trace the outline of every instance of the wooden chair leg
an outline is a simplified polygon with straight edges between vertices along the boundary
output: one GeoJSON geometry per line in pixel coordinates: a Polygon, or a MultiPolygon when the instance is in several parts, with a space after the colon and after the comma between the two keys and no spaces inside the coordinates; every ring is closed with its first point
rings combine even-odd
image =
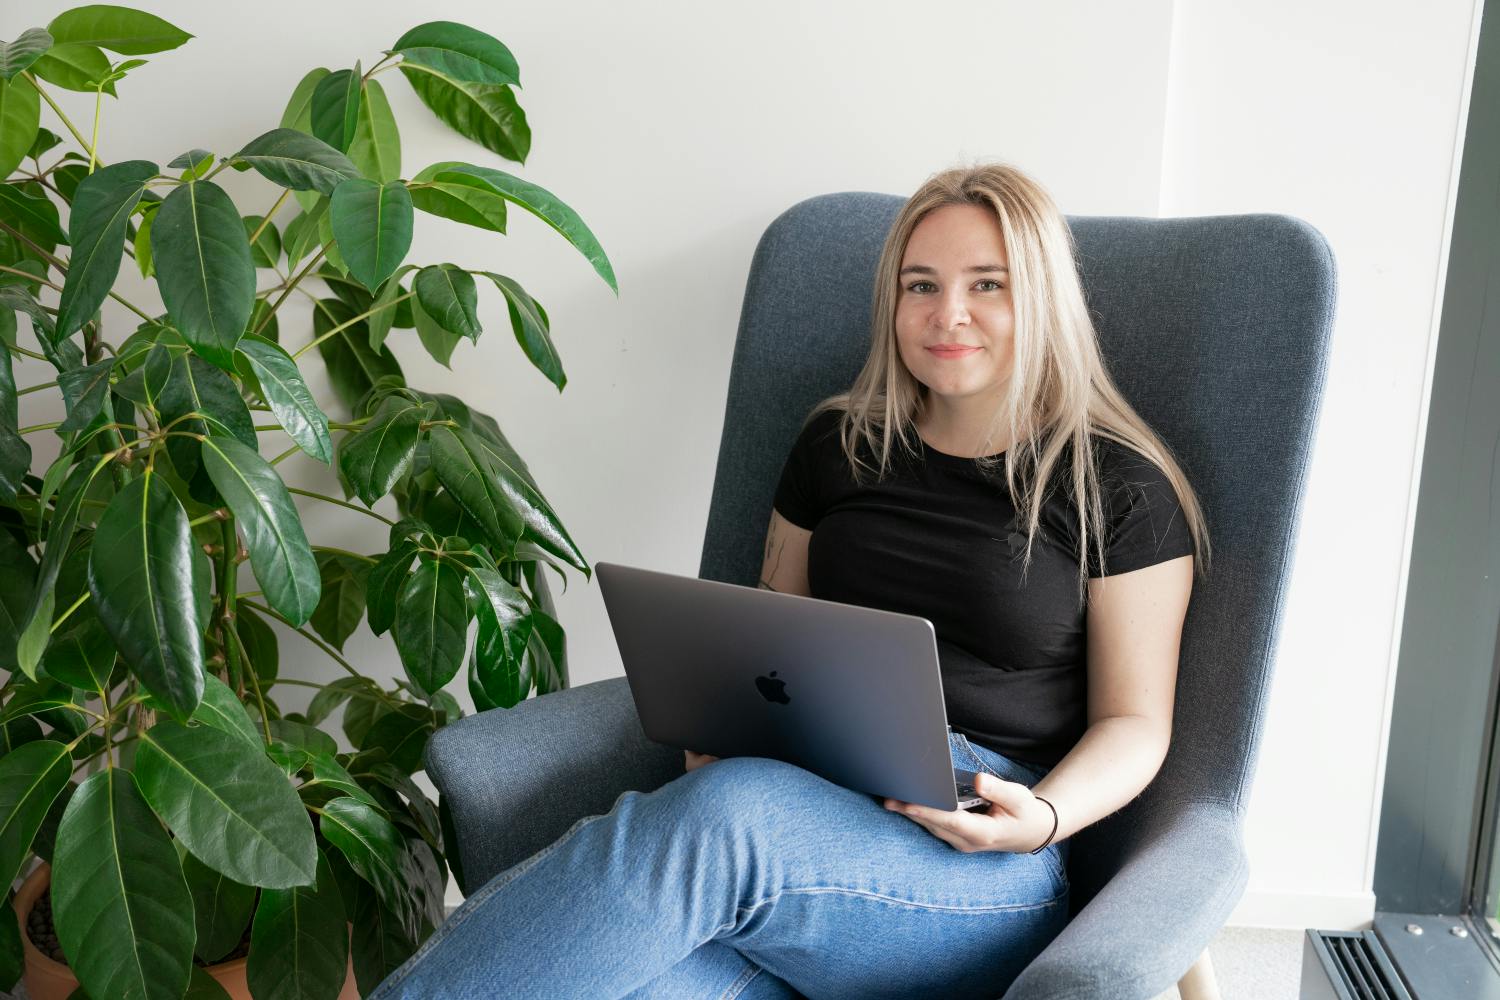
{"type": "Polygon", "coordinates": [[[1178,989],[1181,1000],[1222,1000],[1214,974],[1208,949],[1205,949],[1183,977],[1179,980],[1178,989]]]}

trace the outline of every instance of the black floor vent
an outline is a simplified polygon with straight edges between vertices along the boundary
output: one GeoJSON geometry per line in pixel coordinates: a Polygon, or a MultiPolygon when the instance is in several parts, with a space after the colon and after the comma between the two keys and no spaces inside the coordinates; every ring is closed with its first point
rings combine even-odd
{"type": "Polygon", "coordinates": [[[1395,969],[1382,943],[1373,930],[1350,932],[1307,930],[1302,967],[1301,1000],[1412,1000],[1395,969]]]}

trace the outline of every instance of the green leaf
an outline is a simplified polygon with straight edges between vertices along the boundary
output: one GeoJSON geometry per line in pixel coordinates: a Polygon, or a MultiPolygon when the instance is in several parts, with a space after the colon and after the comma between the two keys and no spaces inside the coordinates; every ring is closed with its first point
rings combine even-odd
{"type": "MultiPolygon", "coordinates": [[[[435,727],[431,710],[423,706],[407,704],[383,715],[373,724],[361,745],[362,750],[378,748],[385,750],[389,763],[408,775],[421,768],[426,744],[435,727]]],[[[461,666],[462,650],[459,650],[458,659],[461,666]]]]}
{"type": "Polygon", "coordinates": [[[337,753],[337,745],[332,736],[308,724],[287,719],[275,719],[270,722],[271,732],[275,738],[285,743],[302,748],[310,753],[326,753],[330,755],[337,753]]]}
{"type": "Polygon", "coordinates": [[[425,694],[436,692],[455,676],[462,665],[467,642],[468,616],[461,575],[447,561],[434,559],[422,563],[406,582],[398,600],[394,634],[398,651],[409,678],[425,694]]]}
{"type": "Polygon", "coordinates": [[[57,381],[67,405],[68,417],[55,429],[60,437],[87,428],[101,412],[110,388],[110,375],[115,364],[114,357],[108,357],[94,364],[60,374],[57,381]]]}
{"type": "Polygon", "coordinates": [[[294,268],[319,240],[320,225],[328,211],[329,201],[326,196],[318,195],[310,208],[294,217],[287,227],[284,235],[283,246],[289,268],[294,268]]]}
{"type": "Polygon", "coordinates": [[[336,552],[318,551],[316,557],[322,588],[322,596],[310,622],[315,632],[336,649],[342,652],[344,644],[363,619],[365,608],[364,582],[371,564],[336,552]]]}
{"type": "Polygon", "coordinates": [[[262,735],[255,727],[244,705],[230,688],[211,673],[206,673],[203,699],[193,714],[192,721],[199,722],[239,738],[259,752],[263,744],[262,735]]]}
{"type": "Polygon", "coordinates": [[[395,826],[367,803],[351,797],[340,797],[327,802],[318,825],[325,838],[342,853],[356,873],[372,885],[381,901],[397,915],[410,937],[417,938],[419,918],[406,891],[404,882],[402,837],[395,826]]]}
{"type": "Polygon", "coordinates": [[[400,37],[388,53],[402,55],[405,65],[425,67],[451,80],[491,84],[519,84],[519,72],[516,60],[507,47],[496,38],[463,24],[447,21],[434,21],[415,26],[400,37]]]}
{"type": "Polygon", "coordinates": [[[364,98],[360,106],[357,127],[348,151],[348,157],[366,178],[383,183],[396,180],[401,176],[401,146],[398,126],[380,82],[372,79],[364,83],[364,98]]]}
{"type": "Polygon", "coordinates": [[[533,630],[531,607],[524,594],[507,582],[498,572],[484,568],[473,568],[468,571],[482,593],[477,617],[479,625],[470,665],[473,680],[482,686],[489,702],[498,707],[510,708],[525,699],[530,691],[533,681],[526,652],[533,630]]]}
{"type": "Polygon", "coordinates": [[[181,998],[188,985],[195,935],[191,898],[175,848],[144,800],[130,771],[116,767],[89,777],[72,797],[60,824],[50,891],[57,934],[72,970],[92,997],[181,998]]]}
{"type": "Polygon", "coordinates": [[[423,267],[414,279],[413,288],[422,310],[444,330],[476,342],[481,330],[477,314],[478,295],[473,275],[452,263],[423,267]]]}
{"type": "Polygon", "coordinates": [[[416,942],[406,932],[400,919],[381,902],[375,890],[366,883],[360,882],[358,897],[351,919],[353,925],[352,956],[357,985],[362,995],[368,995],[416,951],[416,942]]]}
{"type": "MultiPolygon", "coordinates": [[[[247,405],[237,386],[225,372],[188,350],[174,334],[154,346],[146,364],[147,381],[159,387],[156,404],[164,423],[177,422],[174,429],[190,434],[220,433],[233,436],[248,447],[258,447],[254,425],[247,405]]],[[[222,502],[201,463],[202,445],[186,435],[167,438],[166,448],[174,468],[189,484],[191,495],[200,502],[218,506],[222,502]]]]}
{"type": "Polygon", "coordinates": [[[310,456],[328,465],[333,458],[333,446],[328,427],[328,420],[309,389],[295,361],[276,344],[253,335],[246,335],[237,347],[262,387],[263,395],[278,421],[297,445],[310,456]]]}
{"type": "Polygon", "coordinates": [[[313,309],[314,335],[318,340],[317,347],[325,362],[333,389],[343,403],[352,410],[369,389],[383,376],[394,376],[405,381],[400,366],[388,347],[383,346],[377,351],[370,349],[368,334],[363,320],[350,323],[355,315],[344,303],[336,299],[319,299],[313,309]],[[326,339],[320,339],[335,327],[350,324],[326,339]]]}
{"type": "Polygon", "coordinates": [[[223,369],[233,370],[233,350],[246,328],[255,300],[255,273],[246,232],[234,203],[222,189],[207,180],[180,185],[166,197],[152,226],[152,248],[161,296],[175,326],[198,353],[223,369]]]}
{"type": "Polygon", "coordinates": [[[271,607],[297,627],[308,621],[318,605],[320,591],[319,572],[298,513],[278,473],[255,450],[232,438],[210,434],[202,444],[204,465],[212,481],[229,506],[246,537],[253,571],[271,607]]]}
{"type": "Polygon", "coordinates": [[[453,349],[457,348],[462,337],[446,329],[423,308],[419,297],[411,300],[411,315],[417,322],[417,337],[432,356],[432,360],[451,370],[453,365],[448,362],[453,356],[453,349]]]}
{"type": "Polygon", "coordinates": [[[0,79],[0,177],[9,176],[26,156],[38,132],[40,95],[30,81],[22,77],[17,79],[0,79]]]}
{"type": "Polygon", "coordinates": [[[343,180],[360,177],[360,171],[345,154],[314,136],[291,128],[281,127],[267,132],[245,145],[234,157],[248,163],[264,176],[278,185],[298,191],[315,191],[329,196],[343,180]]]}
{"type": "Polygon", "coordinates": [[[401,307],[409,303],[410,299],[395,301],[407,291],[400,286],[400,278],[409,271],[416,269],[416,265],[408,265],[401,267],[383,283],[379,292],[372,300],[370,307],[371,314],[366,321],[369,332],[369,346],[372,351],[379,351],[393,325],[398,325],[397,320],[401,307]]]}
{"type": "Polygon", "coordinates": [[[420,433],[421,422],[431,416],[431,404],[417,403],[403,396],[393,394],[386,397],[370,420],[356,432],[346,435],[339,443],[337,451],[338,467],[363,502],[371,507],[390,492],[396,483],[409,471],[420,433]]]}
{"type": "Polygon", "coordinates": [[[7,885],[14,881],[31,850],[34,839],[50,807],[68,781],[72,770],[73,762],[65,745],[50,739],[24,745],[0,758],[0,876],[5,876],[7,885]]]}
{"type": "Polygon", "coordinates": [[[429,442],[432,465],[440,482],[481,526],[497,551],[509,552],[521,534],[524,526],[514,504],[514,485],[497,474],[488,455],[472,433],[462,428],[438,425],[429,429],[429,442]]]}
{"type": "Polygon", "coordinates": [[[400,265],[410,247],[413,228],[411,195],[400,180],[382,184],[361,178],[352,178],[341,183],[331,196],[330,213],[333,234],[352,275],[373,292],[400,265]]]}
{"type": "Polygon", "coordinates": [[[249,661],[249,666],[263,688],[269,687],[277,678],[279,671],[279,654],[278,641],[274,631],[260,616],[241,603],[236,609],[237,632],[249,661]]]}
{"type": "Polygon", "coordinates": [[[29,194],[16,184],[0,184],[0,217],[33,239],[39,238],[54,244],[68,244],[68,237],[60,226],[58,209],[50,199],[29,194]]]}
{"type": "Polygon", "coordinates": [[[333,72],[319,81],[312,94],[310,123],[313,135],[330,146],[342,151],[349,150],[357,128],[362,99],[360,66],[357,61],[354,71],[342,70],[333,72]]]}
{"type": "Polygon", "coordinates": [[[37,565],[21,541],[8,530],[0,530],[0,567],[4,568],[0,576],[0,667],[12,674],[17,668],[16,648],[26,621],[25,617],[31,600],[37,575],[37,565]]]}
{"type": "Polygon", "coordinates": [[[181,170],[180,180],[185,182],[202,178],[212,167],[214,162],[214,153],[200,148],[195,148],[180,155],[169,162],[168,167],[181,170]]]}
{"type": "Polygon", "coordinates": [[[353,746],[360,746],[374,722],[390,710],[387,703],[378,699],[352,699],[345,709],[342,720],[342,729],[353,746]]]}
{"type": "Polygon", "coordinates": [[[248,240],[260,228],[260,233],[251,244],[252,263],[258,268],[274,268],[279,261],[281,254],[281,244],[280,233],[274,223],[267,223],[261,228],[263,217],[259,215],[252,215],[243,217],[248,240]]]}
{"type": "Polygon", "coordinates": [[[136,257],[137,267],[143,279],[148,279],[155,275],[154,259],[151,252],[150,233],[155,216],[155,209],[144,214],[138,226],[133,244],[136,257]]]}
{"type": "Polygon", "coordinates": [[[548,316],[545,311],[517,282],[503,275],[487,271],[481,273],[490,278],[506,299],[515,338],[530,361],[561,391],[567,383],[561,361],[550,337],[548,316]]]}
{"type": "Polygon", "coordinates": [[[39,28],[32,28],[23,32],[11,43],[0,43],[0,78],[10,80],[33,64],[41,54],[53,45],[54,41],[52,37],[46,30],[39,28]]]}
{"type": "Polygon", "coordinates": [[[47,26],[55,41],[93,44],[124,55],[142,55],[176,48],[194,36],[151,14],[120,6],[95,4],[70,9],[60,14],[47,26]]]}
{"type": "Polygon", "coordinates": [[[91,607],[84,607],[75,612],[61,632],[55,634],[47,649],[42,664],[48,675],[70,686],[91,692],[104,689],[113,671],[117,655],[113,639],[91,607]]]}
{"type": "Polygon", "coordinates": [[[394,625],[399,596],[406,583],[411,564],[417,552],[416,544],[409,541],[401,541],[394,546],[372,567],[367,583],[367,618],[372,631],[377,635],[383,634],[394,625]]]}
{"type": "Polygon", "coordinates": [[[60,301],[54,343],[63,340],[81,328],[97,311],[112,287],[122,260],[121,248],[129,218],[143,194],[146,182],[159,173],[156,164],[141,160],[131,160],[100,168],[81,182],[75,196],[69,221],[69,235],[73,252],[60,301]]]}
{"type": "Polygon", "coordinates": [[[337,996],[346,977],[349,960],[349,939],[343,901],[327,860],[318,852],[313,886],[263,891],[254,918],[246,978],[255,1000],[303,1000],[309,998],[337,996]]]}
{"type": "Polygon", "coordinates": [[[473,177],[486,183],[492,190],[543,220],[579,250],[612,289],[618,291],[612,267],[595,236],[574,210],[544,189],[500,170],[453,161],[429,166],[437,180],[447,180],[452,175],[473,177]]]}
{"type": "Polygon", "coordinates": [[[143,733],[136,754],[136,776],[146,800],[185,846],[207,866],[243,884],[282,889],[312,882],[316,855],[313,831],[306,812],[284,774],[266,756],[246,753],[243,739],[207,726],[189,728],[167,719],[143,733]]]}
{"type": "Polygon", "coordinates": [[[92,94],[103,83],[103,92],[115,96],[113,85],[106,82],[111,72],[110,60],[99,47],[85,43],[56,43],[41,55],[31,67],[31,72],[39,78],[67,90],[92,94]]]}
{"type": "Polygon", "coordinates": [[[505,158],[524,163],[530,149],[532,135],[524,110],[520,107],[510,86],[456,81],[419,67],[402,64],[400,69],[419,98],[442,121],[460,134],[505,158]]]}
{"type": "Polygon", "coordinates": [[[359,692],[372,695],[376,689],[374,682],[364,677],[347,676],[338,678],[323,686],[312,698],[305,713],[309,725],[319,725],[324,721],[341,705],[359,692]]]}
{"type": "Polygon", "coordinates": [[[79,511],[99,469],[106,463],[101,459],[93,463],[84,462],[74,466],[58,493],[30,607],[27,613],[17,653],[19,665],[28,676],[35,680],[37,666],[49,641],[54,605],[54,587],[74,534],[79,511]]]}
{"type": "Polygon", "coordinates": [[[256,888],[235,881],[205,865],[189,852],[184,851],[181,856],[182,871],[192,899],[196,936],[195,953],[206,962],[218,962],[237,946],[252,915],[256,898],[256,888]]]}
{"type": "Polygon", "coordinates": [[[414,207],[431,214],[495,232],[505,233],[506,229],[506,200],[482,179],[459,174],[447,174],[440,180],[435,176],[439,171],[429,166],[413,178],[410,189],[414,207]]]}
{"type": "Polygon", "coordinates": [[[12,991],[20,981],[24,972],[25,960],[18,915],[13,906],[6,906],[4,915],[0,915],[0,990],[12,991]]]}
{"type": "Polygon", "coordinates": [[[163,699],[180,719],[190,716],[203,696],[203,637],[196,615],[195,545],[185,512],[166,484],[150,468],[116,495],[100,518],[89,557],[89,584],[98,616],[114,638],[122,656],[146,688],[163,699]]]}
{"type": "Polygon", "coordinates": [[[488,460],[492,473],[499,479],[515,510],[525,527],[525,538],[537,543],[542,550],[557,556],[589,577],[593,571],[562,525],[557,515],[540,491],[521,458],[495,425],[480,429],[477,417],[474,442],[488,460]]]}
{"type": "Polygon", "coordinates": [[[314,753],[311,758],[312,770],[312,782],[336,790],[341,794],[351,796],[373,806],[377,805],[376,799],[348,773],[332,754],[322,753],[314,753]]]}

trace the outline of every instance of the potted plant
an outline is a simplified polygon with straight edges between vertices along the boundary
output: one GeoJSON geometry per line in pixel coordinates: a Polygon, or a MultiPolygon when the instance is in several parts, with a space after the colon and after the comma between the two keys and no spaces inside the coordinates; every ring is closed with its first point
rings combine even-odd
{"type": "Polygon", "coordinates": [[[97,144],[104,99],[148,60],[192,37],[158,16],[98,4],[70,10],[0,46],[0,388],[0,868],[10,885],[35,857],[42,861],[0,921],[0,988],[15,985],[24,953],[45,944],[94,998],[218,996],[236,964],[254,997],[337,997],[351,972],[364,993],[406,958],[441,920],[448,865],[440,814],[414,781],[427,736],[460,713],[447,687],[462,673],[477,707],[504,707],[568,684],[564,638],[541,566],[592,571],[495,420],[451,395],[408,386],[397,355],[421,347],[442,363],[481,332],[478,281],[494,286],[523,354],[561,391],[565,382],[545,311],[513,277],[449,262],[405,263],[417,212],[500,233],[513,207],[542,217],[615,288],[609,260],[581,218],[547,190],[490,165],[444,160],[403,179],[399,131],[378,77],[396,69],[437,117],[496,156],[523,163],[531,144],[514,57],[498,39],[461,24],[434,21],[410,29],[367,69],[311,70],[296,88],[279,123],[226,156],[195,148],[168,162],[106,162],[97,144]],[[341,506],[376,527],[365,553],[311,544],[291,496],[341,506]],[[394,639],[406,676],[385,688],[340,654],[361,620],[394,639]],[[338,664],[346,675],[324,684],[286,670],[273,621],[338,664]],[[270,183],[261,214],[243,214],[215,178],[225,170],[254,171],[270,183]],[[335,470],[343,499],[286,484],[283,472],[304,455],[335,470]],[[23,426],[21,396],[58,391],[65,419],[23,426]],[[115,290],[125,257],[160,295],[161,309],[115,290]],[[53,99],[56,89],[93,93],[94,122],[80,129],[53,99]],[[300,369],[314,348],[328,374],[333,399],[316,399],[300,369]],[[312,300],[311,337],[291,337],[285,304],[312,300]],[[31,434],[57,433],[60,457],[32,468],[31,434]],[[275,696],[296,686],[317,689],[305,712],[282,711],[275,696]],[[39,124],[45,104],[74,144],[39,124]],[[347,752],[327,727],[339,710],[347,752]],[[396,519],[371,508],[391,495],[396,519]],[[20,342],[22,315],[36,349],[20,342]]]}

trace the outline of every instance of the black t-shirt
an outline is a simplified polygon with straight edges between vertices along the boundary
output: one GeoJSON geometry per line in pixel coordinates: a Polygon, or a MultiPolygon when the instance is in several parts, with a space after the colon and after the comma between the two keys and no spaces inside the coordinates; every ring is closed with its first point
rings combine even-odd
{"type": "MultiPolygon", "coordinates": [[[[986,475],[973,459],[947,455],[922,444],[915,460],[897,445],[884,480],[862,467],[863,485],[855,482],[838,440],[839,411],[824,411],[803,429],[788,455],[774,496],[774,507],[790,522],[811,531],[808,577],[815,598],[921,616],[934,624],[949,725],[972,741],[1015,759],[1052,766],[1070,751],[1086,729],[1086,612],[1078,596],[1078,517],[1068,489],[1047,492],[1024,586],[1020,577],[1026,534],[1005,484],[1003,466],[986,475]]],[[[1105,503],[1105,574],[1100,574],[1091,538],[1088,576],[1117,575],[1194,552],[1179,498],[1160,469],[1139,453],[1112,441],[1095,439],[1105,503]]],[[[870,448],[861,442],[860,457],[879,467],[870,448]]],[[[1060,469],[1069,469],[1066,451],[1060,469]]]]}

